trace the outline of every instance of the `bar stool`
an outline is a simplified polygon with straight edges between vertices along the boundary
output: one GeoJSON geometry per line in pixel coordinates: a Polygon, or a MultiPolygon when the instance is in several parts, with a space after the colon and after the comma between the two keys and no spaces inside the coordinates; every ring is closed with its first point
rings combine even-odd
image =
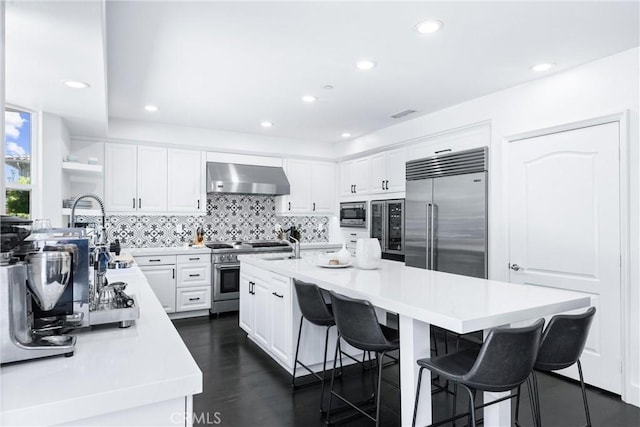
{"type": "Polygon", "coordinates": [[[338,347],[336,345],[336,358],[334,358],[334,369],[332,375],[329,405],[327,412],[327,424],[330,424],[332,397],[336,397],[363,415],[375,422],[377,427],[380,423],[380,410],[382,371],[383,365],[382,360],[385,354],[391,351],[399,349],[399,341],[398,332],[379,323],[373,306],[368,301],[349,298],[331,291],[330,294],[334,316],[338,330],[337,344],[342,339],[355,348],[366,352],[375,352],[378,370],[377,385],[373,394],[376,400],[376,417],[372,417],[355,403],[334,391],[335,370],[338,347]]]}
{"type": "Polygon", "coordinates": [[[298,363],[321,382],[322,386],[320,400],[320,409],[323,413],[324,394],[326,374],[326,364],[328,344],[329,330],[335,323],[330,304],[326,302],[319,287],[314,284],[301,281],[294,278],[294,285],[301,313],[300,323],[295,355],[293,371],[292,384],[293,389],[297,387],[295,373],[298,363]],[[302,327],[305,318],[309,323],[326,328],[322,377],[313,371],[298,359],[302,327]]]}
{"type": "MultiPolygon", "coordinates": [[[[590,307],[585,313],[574,315],[555,315],[550,321],[543,334],[536,362],[532,373],[534,392],[531,397],[535,405],[538,423],[541,424],[541,417],[537,381],[535,370],[546,372],[555,371],[569,367],[577,363],[585,414],[587,422],[586,426],[591,427],[591,422],[581,364],[580,357],[584,349],[593,319],[596,311],[595,307],[590,307]]],[[[515,424],[519,426],[518,418],[519,412],[519,396],[516,403],[516,409],[515,424]]]]}
{"type": "MultiPolygon", "coordinates": [[[[544,319],[540,319],[532,325],[522,328],[497,328],[491,329],[478,354],[474,349],[437,357],[420,359],[416,362],[420,367],[412,425],[415,426],[422,375],[425,368],[447,379],[455,384],[461,385],[467,392],[470,398],[469,409],[470,425],[476,427],[475,410],[508,399],[515,397],[515,395],[505,396],[475,408],[475,391],[506,392],[517,388],[526,381],[530,391],[534,387],[529,380],[537,355],[544,323],[544,319]]],[[[452,418],[431,425],[434,426],[444,424],[466,415],[464,414],[456,416],[454,412],[452,418]]],[[[532,413],[536,412],[532,401],[532,413]]]]}

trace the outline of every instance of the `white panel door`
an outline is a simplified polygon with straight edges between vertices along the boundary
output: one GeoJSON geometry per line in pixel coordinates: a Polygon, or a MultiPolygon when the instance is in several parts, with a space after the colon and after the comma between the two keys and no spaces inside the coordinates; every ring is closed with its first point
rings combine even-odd
{"type": "MultiPolygon", "coordinates": [[[[143,146],[138,146],[137,168],[137,205],[138,211],[145,212],[167,212],[167,149],[163,148],[143,146]]],[[[197,167],[200,168],[200,162],[197,167]]]]}
{"type": "Polygon", "coordinates": [[[175,266],[161,265],[163,266],[154,266],[140,267],[154,293],[167,313],[172,313],[176,311],[176,291],[175,266]]]}
{"type": "Polygon", "coordinates": [[[311,170],[311,183],[312,205],[312,212],[321,213],[332,213],[336,211],[334,204],[335,180],[335,164],[324,162],[313,162],[311,170]]]}
{"type": "Polygon", "coordinates": [[[369,192],[370,188],[370,157],[358,159],[354,160],[354,165],[352,179],[355,186],[355,194],[365,194],[369,192]]]}
{"type": "Polygon", "coordinates": [[[175,212],[197,212],[202,211],[206,204],[206,201],[201,200],[202,171],[201,162],[201,151],[173,149],[168,149],[168,210],[175,212]]]}
{"type": "Polygon", "coordinates": [[[385,169],[386,175],[385,180],[385,189],[389,192],[404,192],[406,185],[406,149],[404,148],[392,150],[385,153],[385,169]]]}
{"type": "Polygon", "coordinates": [[[381,193],[385,192],[385,181],[387,180],[386,163],[386,153],[381,153],[370,156],[369,160],[370,166],[370,174],[369,178],[370,180],[369,187],[371,193],[381,193]]]}
{"type": "Polygon", "coordinates": [[[137,147],[133,145],[115,144],[105,144],[105,167],[104,176],[105,208],[107,212],[135,211],[137,208],[137,192],[136,187],[137,165],[137,147]]]}
{"type": "MultiPolygon", "coordinates": [[[[586,382],[617,394],[621,393],[620,246],[620,232],[619,123],[615,122],[515,141],[509,145],[509,190],[510,278],[511,282],[580,291],[590,294],[597,311],[582,359],[586,382]]],[[[563,373],[577,379],[575,365],[563,373]]]]}
{"type": "Polygon", "coordinates": [[[270,342],[270,307],[271,301],[274,297],[271,293],[269,288],[266,283],[261,280],[253,280],[254,304],[254,310],[255,316],[254,321],[253,338],[268,349],[270,342]]]}
{"type": "Polygon", "coordinates": [[[354,183],[352,179],[354,166],[354,161],[348,161],[340,163],[340,196],[349,196],[353,195],[353,187],[354,183]]]}
{"type": "Polygon", "coordinates": [[[311,182],[311,168],[312,162],[308,161],[289,159],[287,162],[287,175],[290,185],[290,194],[287,203],[286,210],[293,213],[298,212],[310,212],[312,207],[311,182]]]}

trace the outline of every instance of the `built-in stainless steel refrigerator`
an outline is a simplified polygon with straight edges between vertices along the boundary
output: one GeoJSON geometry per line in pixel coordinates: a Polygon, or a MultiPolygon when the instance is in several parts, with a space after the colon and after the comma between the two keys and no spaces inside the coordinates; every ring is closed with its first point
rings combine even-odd
{"type": "Polygon", "coordinates": [[[407,162],[406,166],[405,235],[405,264],[409,266],[487,279],[487,147],[443,155],[407,162]]]}
{"type": "Polygon", "coordinates": [[[404,203],[404,199],[394,199],[392,200],[380,200],[371,202],[371,238],[377,238],[380,242],[383,258],[400,261],[404,261],[404,224],[405,218],[404,203]]]}

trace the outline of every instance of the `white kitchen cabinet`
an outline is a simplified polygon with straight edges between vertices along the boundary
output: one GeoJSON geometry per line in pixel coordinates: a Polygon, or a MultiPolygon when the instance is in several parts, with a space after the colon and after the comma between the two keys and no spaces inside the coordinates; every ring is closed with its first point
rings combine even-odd
{"type": "Polygon", "coordinates": [[[335,164],[328,162],[312,161],[293,159],[287,159],[285,163],[285,169],[290,185],[290,195],[278,197],[278,212],[283,213],[332,213],[336,210],[334,204],[335,180],[335,164]]]}
{"type": "Polygon", "coordinates": [[[105,162],[104,179],[105,209],[112,212],[129,211],[135,211],[137,207],[137,147],[133,145],[115,144],[105,144],[105,162]]]}
{"type": "Polygon", "coordinates": [[[206,211],[206,202],[202,194],[203,182],[202,153],[198,151],[177,149],[168,149],[168,195],[168,211],[175,212],[192,212],[197,213],[206,211]]]}
{"type": "Polygon", "coordinates": [[[288,277],[275,274],[271,274],[270,281],[271,290],[270,325],[271,332],[270,341],[270,346],[271,352],[281,359],[284,363],[291,364],[292,355],[292,342],[291,337],[293,329],[281,326],[292,324],[291,315],[291,281],[288,277]]]}
{"type": "Polygon", "coordinates": [[[356,248],[358,239],[363,239],[371,237],[368,230],[357,229],[344,227],[346,228],[341,228],[343,235],[344,241],[347,249],[354,257],[356,254],[356,248]]]}
{"type": "Polygon", "coordinates": [[[377,194],[395,192],[404,192],[406,179],[405,174],[406,150],[403,146],[403,148],[396,149],[383,152],[370,156],[370,193],[377,194]]]}
{"type": "Polygon", "coordinates": [[[143,266],[141,265],[140,267],[156,296],[167,313],[174,313],[176,310],[176,290],[175,269],[175,265],[153,265],[143,266]]]}
{"type": "Polygon", "coordinates": [[[476,126],[454,131],[433,137],[426,138],[422,140],[415,141],[407,146],[406,161],[447,154],[470,149],[477,148],[489,145],[491,140],[491,126],[486,124],[476,126]]]}
{"type": "Polygon", "coordinates": [[[370,156],[348,161],[341,163],[340,168],[341,173],[340,180],[340,196],[352,196],[358,194],[368,194],[370,187],[370,156]]]}
{"type": "Polygon", "coordinates": [[[240,292],[241,296],[239,300],[239,325],[247,334],[252,335],[254,334],[255,315],[255,299],[253,296],[253,287],[255,283],[255,278],[241,271],[240,282],[240,292]]]}
{"type": "Polygon", "coordinates": [[[273,298],[268,283],[262,279],[256,277],[253,284],[254,310],[255,315],[254,322],[254,332],[252,336],[258,343],[268,348],[270,347],[270,331],[271,327],[270,316],[271,302],[273,298]]]}
{"type": "Polygon", "coordinates": [[[163,148],[120,144],[105,144],[105,210],[113,212],[133,211],[144,212],[162,212],[167,210],[167,149],[163,148]]]}
{"type": "Polygon", "coordinates": [[[182,288],[178,288],[176,291],[176,312],[184,312],[209,309],[211,306],[211,285],[205,286],[182,288]]]}

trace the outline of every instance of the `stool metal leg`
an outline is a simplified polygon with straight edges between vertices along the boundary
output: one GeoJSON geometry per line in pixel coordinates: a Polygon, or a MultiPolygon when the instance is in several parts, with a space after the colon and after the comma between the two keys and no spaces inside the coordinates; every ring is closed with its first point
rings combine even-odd
{"type": "Polygon", "coordinates": [[[336,364],[338,356],[338,350],[340,347],[340,336],[338,332],[335,352],[331,379],[330,392],[330,396],[327,410],[326,415],[326,424],[330,426],[330,419],[332,402],[335,379],[336,364]]]}
{"type": "Polygon", "coordinates": [[[586,419],[587,421],[587,427],[591,427],[591,420],[589,411],[585,384],[584,382],[582,369],[580,360],[578,360],[577,363],[580,380],[581,387],[584,406],[586,419]]]}
{"type": "Polygon", "coordinates": [[[470,400],[469,403],[470,418],[469,425],[472,427],[476,427],[475,406],[475,391],[472,391],[470,388],[463,384],[459,384],[467,391],[470,400]]]}
{"type": "MultiPolygon", "coordinates": [[[[519,415],[520,399],[521,385],[519,385],[517,389],[516,405],[515,412],[515,425],[516,427],[520,427],[519,420],[519,415]]],[[[530,393],[530,399],[534,399],[533,398],[530,393]]]]}
{"type": "Polygon", "coordinates": [[[419,398],[421,386],[422,377],[423,371],[425,368],[424,367],[420,367],[418,378],[416,393],[414,408],[412,424],[412,427],[415,427],[416,423],[417,412],[419,403],[419,398]]]}
{"type": "Polygon", "coordinates": [[[328,347],[328,342],[330,326],[326,328],[324,353],[323,364],[322,381],[321,379],[322,387],[321,385],[320,404],[320,411],[324,414],[324,407],[323,409],[324,399],[324,395],[326,379],[326,366],[328,347]]]}
{"type": "Polygon", "coordinates": [[[385,352],[384,351],[380,353],[376,353],[377,360],[378,366],[378,377],[377,388],[376,393],[377,391],[376,408],[376,417],[375,422],[377,427],[380,425],[380,411],[381,393],[382,371],[383,365],[382,360],[384,356],[385,352]]]}
{"type": "MultiPolygon", "coordinates": [[[[301,335],[303,320],[303,316],[301,316],[300,321],[299,330],[295,354],[293,372],[292,383],[292,387],[295,388],[296,386],[295,382],[296,378],[296,369],[297,367],[299,350],[301,335]]],[[[325,348],[325,354],[326,352],[326,346],[325,348]]]]}

